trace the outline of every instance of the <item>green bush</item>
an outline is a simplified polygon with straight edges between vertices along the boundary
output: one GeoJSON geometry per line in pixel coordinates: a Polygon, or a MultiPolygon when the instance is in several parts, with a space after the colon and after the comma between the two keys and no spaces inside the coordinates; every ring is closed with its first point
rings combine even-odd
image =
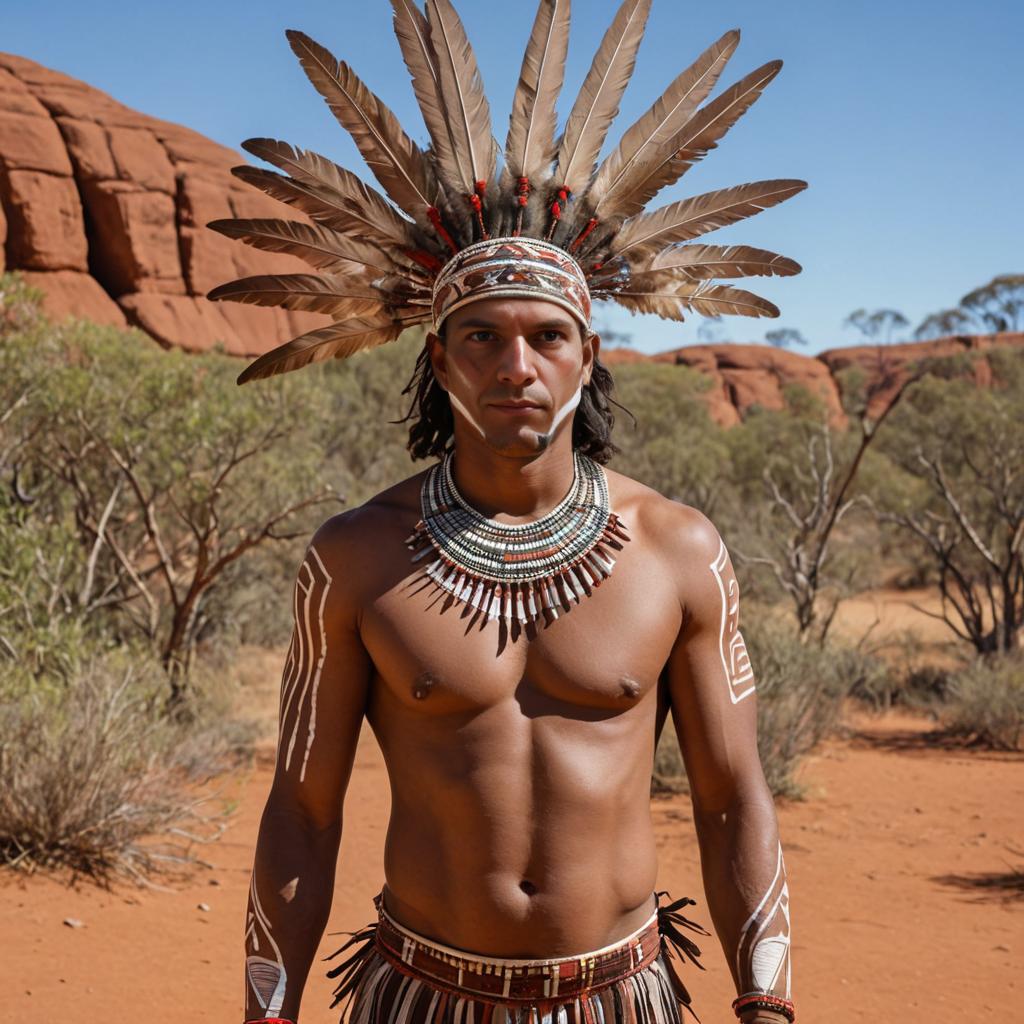
{"type": "Polygon", "coordinates": [[[970,744],[992,749],[1013,751],[1024,749],[1024,654],[1016,653],[979,659],[949,678],[949,691],[937,713],[948,735],[958,737],[970,744]]]}
{"type": "MultiPolygon", "coordinates": [[[[799,799],[803,791],[795,776],[800,762],[837,726],[844,701],[856,687],[878,686],[889,670],[880,660],[835,642],[822,646],[800,642],[790,624],[764,617],[743,628],[755,676],[758,713],[758,749],[767,784],[774,795],[799,799]]],[[[685,771],[674,730],[669,720],[658,744],[652,778],[653,792],[673,792],[686,789],[685,771]]]]}

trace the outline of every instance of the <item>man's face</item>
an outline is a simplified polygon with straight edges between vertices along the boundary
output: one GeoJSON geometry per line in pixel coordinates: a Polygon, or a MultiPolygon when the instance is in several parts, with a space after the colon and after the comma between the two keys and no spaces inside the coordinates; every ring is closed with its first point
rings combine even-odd
{"type": "Polygon", "coordinates": [[[457,310],[444,322],[445,343],[432,334],[427,341],[435,377],[449,394],[457,422],[461,418],[469,430],[495,451],[508,456],[530,456],[546,449],[560,429],[571,429],[572,416],[580,399],[582,385],[588,384],[600,341],[595,334],[584,339],[581,325],[563,307],[542,299],[497,298],[477,300],[457,310]]]}

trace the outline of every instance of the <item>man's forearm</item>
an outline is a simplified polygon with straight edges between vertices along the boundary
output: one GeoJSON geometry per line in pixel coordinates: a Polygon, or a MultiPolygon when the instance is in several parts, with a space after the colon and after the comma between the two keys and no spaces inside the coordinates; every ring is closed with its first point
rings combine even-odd
{"type": "Polygon", "coordinates": [[[696,813],[704,881],[711,914],[741,997],[755,992],[790,1000],[790,940],[789,893],[774,809],[769,793],[758,790],[745,798],[739,796],[725,811],[696,813]]]}
{"type": "Polygon", "coordinates": [[[301,812],[276,808],[272,795],[261,822],[250,889],[245,928],[246,1020],[280,1017],[296,1020],[307,974],[329,914],[341,827],[340,822],[318,830],[301,812]]]}

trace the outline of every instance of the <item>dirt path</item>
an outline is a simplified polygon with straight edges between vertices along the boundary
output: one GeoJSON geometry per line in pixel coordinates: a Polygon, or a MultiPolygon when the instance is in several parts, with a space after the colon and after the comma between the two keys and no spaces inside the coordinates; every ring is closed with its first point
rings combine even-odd
{"type": "MultiPolygon", "coordinates": [[[[1023,986],[1019,979],[1024,943],[1024,892],[1004,876],[1024,865],[1024,758],[930,748],[919,720],[893,717],[858,721],[852,737],[830,742],[803,767],[810,798],[779,808],[793,898],[795,994],[803,1021],[836,1024],[866,1020],[918,1024],[1007,1019],[1018,1010],[1023,986]]],[[[249,777],[236,783],[239,808],[228,835],[207,853],[214,866],[175,892],[72,890],[54,879],[0,877],[0,918],[5,923],[0,978],[7,1017],[32,1024],[71,1020],[94,1024],[178,1024],[183,1020],[232,1024],[240,1020],[242,916],[257,821],[271,777],[267,755],[249,777]],[[83,922],[77,929],[62,924],[67,917],[83,922]]],[[[361,742],[351,786],[331,931],[358,926],[370,918],[371,898],[380,886],[389,787],[379,752],[367,729],[361,742]]],[[[675,797],[653,804],[661,854],[660,887],[700,899],[699,915],[707,922],[687,797],[675,797]]],[[[706,940],[706,973],[689,975],[704,1024],[729,1021],[729,983],[724,961],[715,941],[706,940]]],[[[328,1010],[329,984],[316,967],[308,989],[302,1024],[324,1024],[335,1019],[328,1010]]],[[[321,951],[337,948],[338,938],[326,938],[321,951]]]]}

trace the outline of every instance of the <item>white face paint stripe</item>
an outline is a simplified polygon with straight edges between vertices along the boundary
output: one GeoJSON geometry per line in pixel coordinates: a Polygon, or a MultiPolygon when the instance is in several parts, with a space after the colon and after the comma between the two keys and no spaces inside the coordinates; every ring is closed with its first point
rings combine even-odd
{"type": "Polygon", "coordinates": [[[724,541],[720,540],[720,549],[714,561],[709,565],[718,586],[722,604],[719,650],[731,701],[734,705],[755,691],[753,674],[745,644],[738,627],[738,590],[735,578],[728,580],[728,590],[721,574],[727,563],[728,556],[724,541]]]}
{"type": "Polygon", "coordinates": [[[788,885],[786,881],[781,842],[778,849],[776,870],[772,882],[759,903],[742,928],[736,954],[737,975],[743,992],[758,991],[775,993],[785,968],[784,998],[790,999],[790,921],[788,885]]]}
{"type": "Polygon", "coordinates": [[[448,393],[451,404],[455,407],[478,433],[482,438],[486,438],[485,431],[461,401],[450,391],[448,393]]]}
{"type": "Polygon", "coordinates": [[[568,414],[576,409],[581,401],[582,393],[582,381],[574,394],[556,413],[548,432],[550,434],[554,434],[558,427],[568,414]]]}
{"type": "Polygon", "coordinates": [[[315,735],[318,691],[327,649],[324,613],[329,590],[333,579],[315,548],[310,547],[298,573],[294,598],[294,627],[282,685],[280,737],[280,747],[288,746],[283,750],[285,772],[290,769],[301,725],[306,720],[306,738],[299,778],[303,782],[315,735]]]}

